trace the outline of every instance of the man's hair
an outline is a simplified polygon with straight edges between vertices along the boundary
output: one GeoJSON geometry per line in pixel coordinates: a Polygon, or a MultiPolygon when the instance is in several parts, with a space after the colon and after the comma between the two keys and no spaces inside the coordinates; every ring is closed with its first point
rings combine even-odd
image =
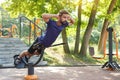
{"type": "Polygon", "coordinates": [[[64,14],[68,14],[70,13],[63,9],[59,11],[59,16],[62,16],[64,14]]]}

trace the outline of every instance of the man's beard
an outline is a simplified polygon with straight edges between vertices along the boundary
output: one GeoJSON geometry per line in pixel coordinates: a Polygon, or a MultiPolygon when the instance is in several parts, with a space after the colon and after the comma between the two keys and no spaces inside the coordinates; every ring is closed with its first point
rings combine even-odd
{"type": "Polygon", "coordinates": [[[60,21],[62,25],[65,25],[67,22],[68,21],[60,21]]]}

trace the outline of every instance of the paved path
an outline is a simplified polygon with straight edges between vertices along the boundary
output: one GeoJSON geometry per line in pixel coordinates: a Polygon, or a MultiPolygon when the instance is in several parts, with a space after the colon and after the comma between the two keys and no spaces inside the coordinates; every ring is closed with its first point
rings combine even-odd
{"type": "MultiPolygon", "coordinates": [[[[84,67],[35,67],[35,73],[33,74],[37,75],[39,79],[37,80],[120,80],[120,72],[114,71],[109,71],[101,69],[101,66],[86,66],[84,67]]],[[[9,69],[0,69],[0,80],[24,80],[24,76],[27,75],[27,68],[21,69],[11,68],[7,68],[9,69]]]]}

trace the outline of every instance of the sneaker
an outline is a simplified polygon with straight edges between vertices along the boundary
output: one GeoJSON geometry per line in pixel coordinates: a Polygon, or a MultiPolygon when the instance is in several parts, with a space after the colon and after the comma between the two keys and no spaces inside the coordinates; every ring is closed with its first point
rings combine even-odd
{"type": "Polygon", "coordinates": [[[14,64],[16,65],[20,63],[21,61],[21,57],[20,59],[18,55],[15,55],[14,58],[14,64]]]}
{"type": "Polygon", "coordinates": [[[18,57],[15,61],[16,64],[19,64],[21,61],[20,57],[19,59],[18,57]]]}

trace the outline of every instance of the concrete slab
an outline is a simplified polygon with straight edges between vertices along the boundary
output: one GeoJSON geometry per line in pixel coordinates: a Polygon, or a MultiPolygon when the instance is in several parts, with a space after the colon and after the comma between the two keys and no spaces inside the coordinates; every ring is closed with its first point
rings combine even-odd
{"type": "MultiPolygon", "coordinates": [[[[34,70],[35,70],[34,74],[38,76],[39,79],[37,80],[120,80],[120,72],[116,71],[109,71],[101,69],[101,66],[87,66],[83,67],[35,67],[34,70]]],[[[0,80],[24,80],[24,76],[27,75],[27,68],[21,69],[11,68],[7,68],[5,69],[0,69],[0,80]]]]}

